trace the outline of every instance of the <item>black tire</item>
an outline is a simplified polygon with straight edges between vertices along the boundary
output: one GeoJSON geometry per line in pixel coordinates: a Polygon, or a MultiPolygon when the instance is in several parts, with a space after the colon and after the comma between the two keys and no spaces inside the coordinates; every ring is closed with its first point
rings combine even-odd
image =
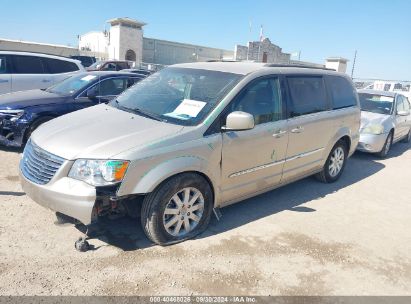
{"type": "Polygon", "coordinates": [[[346,143],[342,140],[340,140],[335,144],[330,153],[321,172],[317,173],[315,176],[318,180],[324,183],[332,183],[338,180],[342,174],[344,170],[346,164],[347,156],[348,155],[346,143]],[[337,149],[342,149],[343,153],[343,163],[341,168],[337,174],[333,176],[330,172],[330,169],[331,159],[337,149]]]}
{"type": "Polygon", "coordinates": [[[25,135],[24,138],[23,145],[25,145],[29,139],[31,135],[39,126],[48,121],[54,118],[55,117],[48,116],[44,116],[46,117],[41,117],[35,120],[30,126],[27,130],[25,135]]]}
{"type": "Polygon", "coordinates": [[[400,142],[406,143],[410,143],[411,141],[411,128],[410,131],[409,130],[408,135],[400,142]]]}
{"type": "Polygon", "coordinates": [[[143,202],[141,213],[141,221],[142,227],[147,237],[156,244],[163,246],[174,244],[194,237],[204,231],[209,224],[213,208],[213,194],[210,186],[207,180],[198,174],[192,173],[185,173],[174,176],[161,184],[151,193],[146,196],[143,202]],[[189,232],[181,236],[175,236],[167,232],[163,219],[165,210],[170,201],[173,196],[184,188],[194,188],[199,190],[204,198],[204,208],[200,219],[195,227],[189,232]]]}
{"type": "Polygon", "coordinates": [[[384,145],[381,151],[376,154],[381,158],[386,158],[389,153],[390,150],[392,145],[393,139],[393,131],[390,131],[390,133],[388,135],[384,145]]]}

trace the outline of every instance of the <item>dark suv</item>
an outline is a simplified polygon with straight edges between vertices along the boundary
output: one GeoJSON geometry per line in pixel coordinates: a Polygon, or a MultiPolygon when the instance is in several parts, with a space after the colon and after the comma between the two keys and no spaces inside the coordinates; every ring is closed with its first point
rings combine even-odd
{"type": "Polygon", "coordinates": [[[96,58],[92,56],[76,55],[72,56],[69,57],[72,59],[79,60],[85,68],[90,66],[96,62],[96,58]]]}
{"type": "Polygon", "coordinates": [[[35,129],[45,122],[62,115],[81,109],[109,101],[140,80],[145,77],[136,74],[119,72],[92,72],[77,74],[45,90],[33,90],[17,92],[0,96],[0,144],[6,146],[19,147],[25,144],[25,143],[35,129]]]}

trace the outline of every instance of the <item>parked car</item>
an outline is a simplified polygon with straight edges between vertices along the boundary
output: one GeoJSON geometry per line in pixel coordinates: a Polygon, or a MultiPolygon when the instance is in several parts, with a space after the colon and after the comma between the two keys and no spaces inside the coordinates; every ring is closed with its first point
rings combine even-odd
{"type": "Polygon", "coordinates": [[[152,74],[153,72],[148,70],[142,69],[124,69],[120,71],[124,72],[128,72],[137,74],[142,75],[148,76],[152,74]]]}
{"type": "Polygon", "coordinates": [[[93,64],[97,61],[95,57],[91,56],[77,55],[73,56],[70,56],[70,58],[77,60],[79,60],[84,67],[88,67],[93,64]]]}
{"type": "Polygon", "coordinates": [[[0,51],[0,94],[33,89],[44,89],[78,72],[84,72],[84,68],[78,60],[71,59],[63,57],[34,53],[7,51],[0,51]]]}
{"type": "Polygon", "coordinates": [[[114,60],[110,61],[98,61],[93,64],[86,69],[89,71],[98,71],[96,70],[105,71],[118,71],[131,68],[131,66],[130,62],[126,61],[119,61],[114,60]]]}
{"type": "MultiPolygon", "coordinates": [[[[259,63],[223,62],[179,64],[166,68],[148,77],[125,92],[107,105],[100,105],[63,116],[44,124],[33,133],[30,142],[26,145],[20,165],[21,183],[26,194],[41,205],[76,219],[91,228],[100,216],[111,213],[135,215],[136,206],[141,203],[141,224],[148,238],[159,245],[168,245],[191,238],[206,229],[214,210],[217,216],[220,208],[314,174],[323,182],[334,183],[342,174],[348,157],[354,153],[359,139],[360,111],[357,93],[350,78],[343,74],[324,69],[278,66],[259,63]]],[[[88,243],[83,239],[76,243],[78,249],[85,250],[88,243]]]]}
{"type": "Polygon", "coordinates": [[[89,73],[81,73],[71,77],[45,90],[31,90],[12,93],[0,96],[0,144],[8,146],[19,147],[25,144],[32,132],[42,124],[56,117],[81,109],[101,103],[107,102],[121,93],[144,77],[130,73],[110,72],[91,72],[89,73]]]}
{"type": "Polygon", "coordinates": [[[361,106],[361,121],[360,140],[357,149],[365,152],[376,153],[381,157],[386,157],[391,149],[392,144],[401,141],[408,143],[411,141],[411,126],[410,103],[408,99],[403,95],[399,93],[393,92],[370,90],[358,90],[361,106]]]}

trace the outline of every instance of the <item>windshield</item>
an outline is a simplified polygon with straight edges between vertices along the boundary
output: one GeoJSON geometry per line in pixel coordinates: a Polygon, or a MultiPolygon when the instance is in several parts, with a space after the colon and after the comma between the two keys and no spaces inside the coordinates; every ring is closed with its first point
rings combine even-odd
{"type": "Polygon", "coordinates": [[[90,69],[94,69],[98,70],[102,65],[104,62],[100,61],[98,61],[89,66],[90,69]]]}
{"type": "Polygon", "coordinates": [[[390,115],[392,112],[392,110],[394,102],[394,97],[385,96],[373,94],[363,93],[359,93],[361,108],[361,110],[371,112],[382,114],[390,115]]]}
{"type": "Polygon", "coordinates": [[[86,88],[88,85],[96,80],[97,76],[88,74],[80,74],[82,75],[78,75],[70,77],[62,81],[51,87],[46,90],[48,92],[57,94],[62,95],[71,95],[76,93],[86,88]]]}
{"type": "Polygon", "coordinates": [[[118,97],[115,103],[118,107],[165,121],[182,125],[196,125],[204,119],[208,114],[235,85],[241,79],[242,75],[223,72],[195,69],[170,67],[162,70],[141,81],[118,97]]]}

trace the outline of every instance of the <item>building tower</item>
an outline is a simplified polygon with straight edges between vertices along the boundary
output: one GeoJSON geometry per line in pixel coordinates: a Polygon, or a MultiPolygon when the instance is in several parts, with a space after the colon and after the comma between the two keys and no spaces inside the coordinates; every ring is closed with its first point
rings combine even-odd
{"type": "Polygon", "coordinates": [[[111,26],[109,33],[108,55],[109,59],[126,60],[136,62],[137,65],[141,63],[142,59],[143,45],[143,31],[142,27],[147,24],[142,22],[125,17],[126,18],[118,18],[112,19],[107,21],[111,26]]]}

